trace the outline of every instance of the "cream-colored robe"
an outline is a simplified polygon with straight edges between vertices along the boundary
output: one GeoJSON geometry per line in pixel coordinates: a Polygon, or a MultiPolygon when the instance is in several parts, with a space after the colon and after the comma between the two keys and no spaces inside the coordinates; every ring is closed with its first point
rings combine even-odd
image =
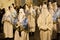
{"type": "MultiPolygon", "coordinates": [[[[49,11],[52,16],[52,18],[55,12],[54,12],[54,10],[56,11],[57,10],[57,5],[55,7],[56,7],[55,10],[50,1],[50,4],[49,4],[49,11]],[[54,10],[53,9],[54,9],[54,10]]],[[[57,26],[56,23],[55,24],[53,24],[53,31],[52,31],[52,37],[50,38],[55,39],[56,37],[57,26]]]]}
{"type": "Polygon", "coordinates": [[[35,32],[35,15],[36,15],[35,11],[31,6],[30,11],[30,15],[28,15],[28,22],[29,32],[35,32]]]}
{"type": "Polygon", "coordinates": [[[19,36],[19,31],[17,30],[16,29],[15,34],[14,40],[21,40],[21,36],[19,36]]]}
{"type": "Polygon", "coordinates": [[[5,38],[13,38],[13,25],[11,23],[11,14],[9,10],[7,10],[2,19],[3,24],[4,22],[4,27],[3,27],[5,35],[5,38]],[[9,18],[9,16],[10,16],[10,17],[9,18]]]}
{"type": "Polygon", "coordinates": [[[47,6],[44,4],[41,11],[42,11],[38,19],[37,23],[40,30],[40,36],[41,40],[51,40],[52,31],[53,27],[53,23],[52,16],[48,11],[47,6]]]}

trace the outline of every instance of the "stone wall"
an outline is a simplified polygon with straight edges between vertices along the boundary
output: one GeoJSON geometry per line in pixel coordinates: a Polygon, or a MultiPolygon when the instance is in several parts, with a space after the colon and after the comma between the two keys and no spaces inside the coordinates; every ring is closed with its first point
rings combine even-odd
{"type": "Polygon", "coordinates": [[[2,8],[6,8],[12,4],[13,2],[14,4],[14,0],[0,0],[0,7],[2,8]]]}
{"type": "Polygon", "coordinates": [[[32,3],[33,5],[33,0],[26,0],[25,4],[26,3],[29,7],[32,3]]]}
{"type": "MultiPolygon", "coordinates": [[[[24,3],[24,1],[26,2],[25,3],[29,5],[34,4],[35,5],[39,5],[43,2],[41,1],[45,1],[44,0],[0,0],[0,8],[6,8],[12,4],[13,3],[14,3],[18,6],[25,4],[24,3]]],[[[57,0],[58,4],[60,4],[60,0],[57,0]]],[[[48,2],[48,0],[45,0],[46,1],[48,2]]]]}

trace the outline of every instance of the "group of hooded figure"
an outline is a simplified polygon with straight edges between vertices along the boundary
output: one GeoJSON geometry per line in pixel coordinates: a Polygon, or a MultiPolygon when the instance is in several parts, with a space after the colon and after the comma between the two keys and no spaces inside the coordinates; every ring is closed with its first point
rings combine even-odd
{"type": "Polygon", "coordinates": [[[54,6],[53,8],[51,1],[50,3],[49,1],[49,5],[47,8],[47,4],[43,3],[44,4],[39,6],[41,7],[31,5],[29,8],[28,5],[25,5],[25,9],[21,8],[20,7],[19,12],[18,14],[12,5],[9,7],[5,9],[5,14],[3,15],[2,22],[4,25],[4,31],[5,37],[6,39],[10,38],[10,40],[14,37],[14,40],[29,40],[29,32],[33,33],[33,32],[37,31],[35,30],[36,28],[36,22],[37,24],[38,29],[39,27],[40,35],[40,40],[51,40],[53,30],[55,27],[55,25],[53,23],[53,16],[55,12],[57,9],[56,10],[57,6],[57,4],[55,1],[54,6]],[[13,30],[15,27],[15,33],[13,36],[13,30]],[[36,12],[36,10],[37,10],[37,11],[36,12]]]}

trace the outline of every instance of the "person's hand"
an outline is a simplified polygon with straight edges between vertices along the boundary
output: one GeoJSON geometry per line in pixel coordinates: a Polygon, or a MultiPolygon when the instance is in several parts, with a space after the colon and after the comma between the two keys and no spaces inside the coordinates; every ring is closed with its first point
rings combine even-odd
{"type": "Polygon", "coordinates": [[[47,30],[47,27],[43,26],[45,27],[40,27],[40,29],[45,30],[47,30]]]}

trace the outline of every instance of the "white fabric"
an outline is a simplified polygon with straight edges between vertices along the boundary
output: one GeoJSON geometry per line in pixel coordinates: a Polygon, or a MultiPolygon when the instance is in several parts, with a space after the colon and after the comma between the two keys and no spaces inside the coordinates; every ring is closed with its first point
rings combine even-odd
{"type": "Polygon", "coordinates": [[[11,23],[11,18],[12,18],[10,10],[9,10],[7,7],[6,12],[3,16],[2,20],[4,23],[4,27],[3,30],[4,28],[5,38],[13,38],[13,25],[11,23]]]}
{"type": "Polygon", "coordinates": [[[2,22],[5,21],[9,21],[11,24],[11,17],[12,19],[11,12],[7,9],[5,14],[3,15],[2,22]]]}
{"type": "Polygon", "coordinates": [[[20,35],[19,37],[19,33],[17,29],[15,32],[15,35],[14,40],[22,40],[21,37],[20,35]]]}
{"type": "Polygon", "coordinates": [[[19,22],[21,23],[25,18],[25,14],[23,9],[20,9],[18,17],[19,22]]]}

